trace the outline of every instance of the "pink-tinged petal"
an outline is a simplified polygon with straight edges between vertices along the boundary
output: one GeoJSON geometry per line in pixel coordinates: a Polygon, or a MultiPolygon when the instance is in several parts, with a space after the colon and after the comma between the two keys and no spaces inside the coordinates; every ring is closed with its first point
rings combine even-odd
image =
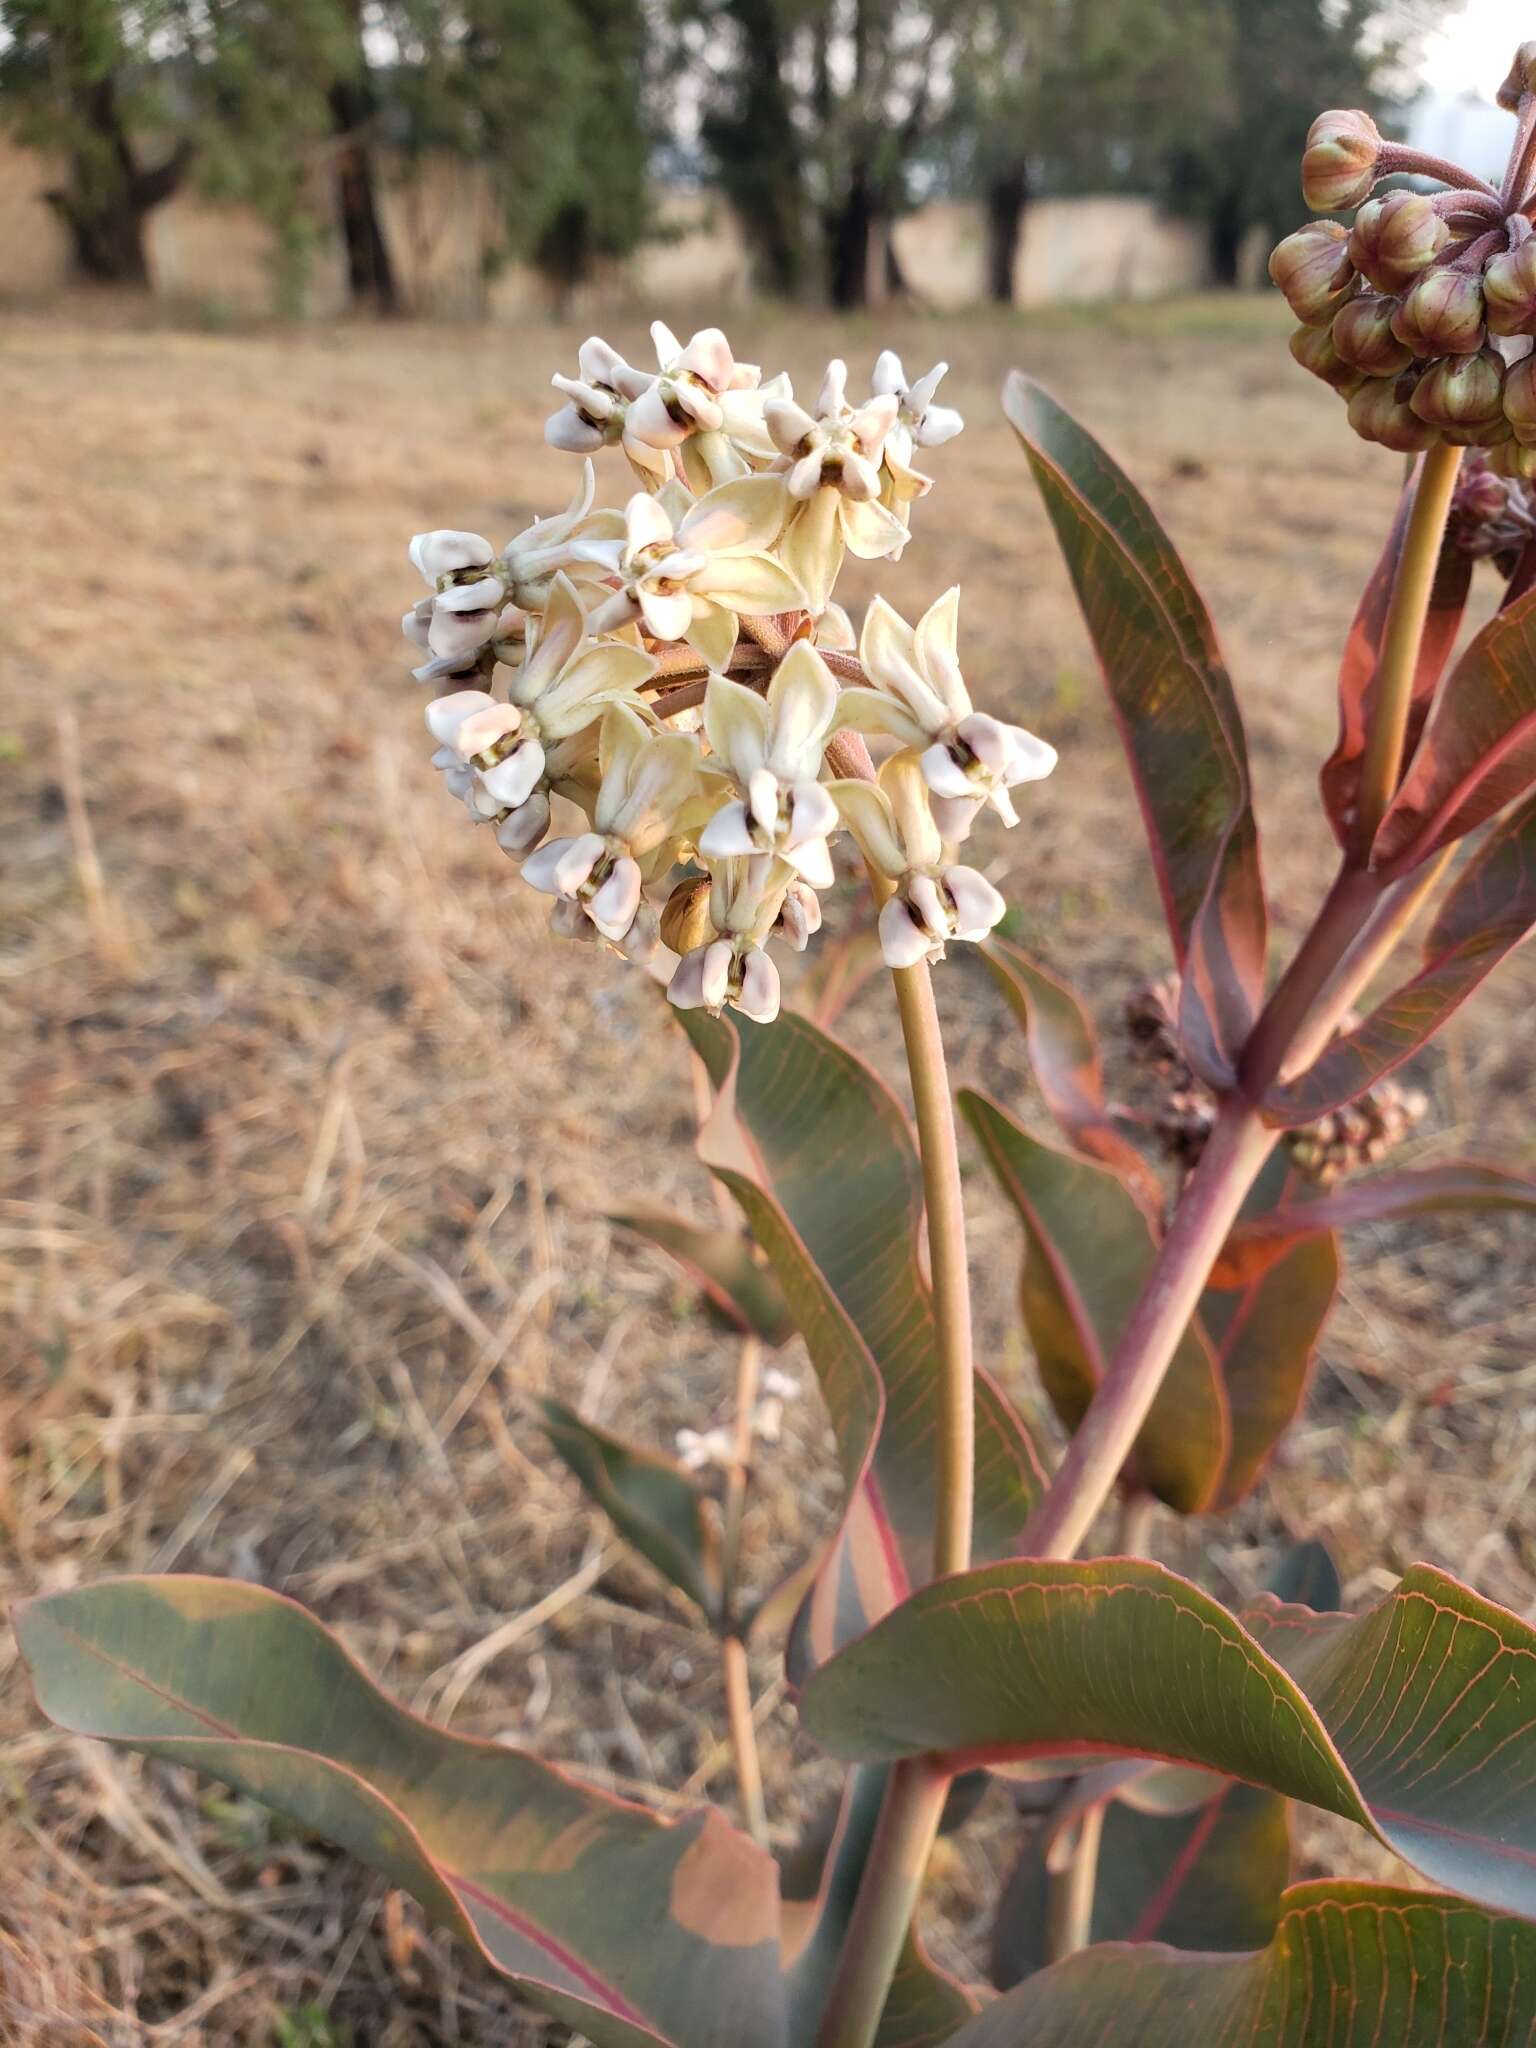
{"type": "Polygon", "coordinates": [[[705,948],[699,947],[682,956],[672,974],[667,991],[669,1001],[679,1009],[696,1009],[704,1006],[703,983],[705,948]]]}
{"type": "Polygon", "coordinates": [[[467,660],[494,639],[498,614],[490,609],[459,611],[438,607],[434,611],[428,631],[428,647],[439,660],[467,660]]]}
{"type": "Polygon", "coordinates": [[[1001,722],[985,713],[973,713],[960,720],[956,728],[957,739],[971,751],[986,772],[992,776],[1004,776],[1009,763],[1010,747],[1006,729],[1001,722]]]}
{"type": "Polygon", "coordinates": [[[581,346],[578,352],[578,369],[583,380],[590,384],[616,389],[621,376],[629,371],[629,366],[621,354],[599,336],[590,336],[581,346]]]}
{"type": "Polygon", "coordinates": [[[734,362],[728,387],[730,391],[756,390],[762,383],[761,365],[738,362],[734,362]]]}
{"type": "Polygon", "coordinates": [[[748,856],[758,850],[746,804],[739,800],[732,800],[724,805],[709,821],[698,841],[699,852],[707,860],[713,861],[748,856]]]}
{"type": "Polygon", "coordinates": [[[710,553],[721,551],[760,553],[770,549],[779,536],[787,515],[783,486],[776,477],[751,475],[719,486],[700,498],[678,525],[677,534],[680,545],[710,553]]]}
{"type": "Polygon", "coordinates": [[[625,442],[638,441],[653,449],[667,449],[682,444],[692,430],[691,424],[678,422],[672,416],[660,386],[654,384],[630,405],[625,419],[625,442]]]}
{"type": "Polygon", "coordinates": [[[880,489],[880,473],[877,466],[860,454],[850,451],[843,457],[841,490],[844,497],[852,503],[863,503],[879,496],[880,489]]]}
{"type": "Polygon", "coordinates": [[[587,903],[588,915],[605,937],[615,942],[622,940],[634,922],[642,901],[642,880],[639,865],[632,859],[624,856],[615,862],[609,875],[587,903]]]}
{"type": "Polygon", "coordinates": [[[1057,749],[1020,726],[1008,725],[1004,728],[1008,741],[1008,762],[1006,778],[1010,785],[1042,779],[1052,773],[1058,762],[1057,749]]]}
{"type": "Polygon", "coordinates": [[[548,829],[550,821],[550,805],[548,797],[536,791],[524,804],[512,811],[498,824],[495,835],[498,845],[511,856],[520,858],[536,847],[548,829]]]}
{"type": "MultiPolygon", "coordinates": [[[[686,640],[702,657],[710,669],[723,670],[729,666],[737,638],[737,618],[733,612],[711,599],[695,606],[694,615],[685,635],[686,640]]],[[[700,596],[695,585],[695,597],[700,596]]]]}
{"type": "Polygon", "coordinates": [[[801,781],[794,786],[786,845],[790,847],[802,845],[814,840],[824,841],[839,828],[840,820],[835,801],[825,786],[815,781],[801,781]]]}
{"type": "Polygon", "coordinates": [[[804,952],[809,940],[821,927],[823,919],[820,901],[815,891],[804,881],[798,880],[789,885],[780,913],[780,927],[795,952],[804,952]]]}
{"type": "Polygon", "coordinates": [[[792,399],[775,397],[764,401],[764,422],[772,442],[786,456],[794,457],[800,454],[807,441],[818,433],[816,420],[792,399]]]}
{"type": "Polygon", "coordinates": [[[564,452],[589,455],[605,445],[605,436],[602,428],[583,417],[574,405],[567,404],[545,420],[544,433],[547,444],[564,452]]]}
{"type": "Polygon", "coordinates": [[[687,591],[664,594],[656,593],[643,584],[638,586],[635,594],[639,603],[646,630],[656,639],[667,642],[675,642],[685,639],[694,615],[694,600],[687,591]]]}
{"type": "Polygon", "coordinates": [[[757,1023],[767,1024],[775,1021],[781,1006],[781,987],[777,967],[761,948],[753,948],[743,956],[740,991],[733,1006],[757,1023]]]}
{"type": "Polygon", "coordinates": [[[430,683],[451,679],[464,678],[481,672],[481,653],[478,649],[472,654],[437,657],[411,671],[413,678],[419,682],[430,683]]]}
{"type": "Polygon", "coordinates": [[[692,589],[740,616],[761,617],[805,609],[805,594],[787,568],[769,554],[730,553],[708,557],[692,579],[692,589]]]}
{"type": "Polygon", "coordinates": [[[905,897],[898,894],[891,897],[881,909],[878,920],[878,930],[882,954],[888,966],[897,969],[909,968],[932,956],[935,951],[934,943],[914,918],[905,897]]]}
{"type": "Polygon", "coordinates": [[[792,500],[805,501],[813,497],[823,486],[823,476],[825,465],[825,451],[818,446],[793,463],[785,476],[785,489],[792,500]]]}
{"type": "Polygon", "coordinates": [[[729,342],[720,328],[711,327],[697,332],[671,366],[675,374],[690,374],[700,379],[714,392],[721,392],[730,387],[735,364],[729,342]]]}
{"type": "Polygon", "coordinates": [[[841,531],[848,550],[861,559],[879,559],[897,552],[906,542],[907,530],[900,520],[877,501],[856,502],[844,497],[840,501],[841,531]]]}
{"type": "Polygon", "coordinates": [[[942,742],[935,742],[922,753],[920,764],[925,783],[938,797],[950,799],[967,799],[976,796],[976,788],[962,765],[955,760],[948,746],[942,742]]]}
{"type": "Polygon", "coordinates": [[[703,949],[702,994],[704,1005],[717,1014],[727,1000],[731,972],[734,961],[734,948],[728,940],[721,939],[712,942],[703,949]]]}
{"type": "Polygon", "coordinates": [[[949,908],[934,877],[926,873],[915,873],[909,879],[905,892],[913,914],[935,942],[941,942],[950,929],[951,920],[949,908]]]}
{"type": "Polygon", "coordinates": [[[852,416],[849,425],[861,449],[866,455],[878,458],[879,451],[897,418],[898,402],[895,396],[887,395],[873,399],[852,416]]]}
{"type": "Polygon", "coordinates": [[[881,352],[876,360],[871,379],[872,393],[877,396],[894,395],[899,399],[906,391],[906,377],[900,357],[893,351],[888,349],[881,352]]]}
{"type": "Polygon", "coordinates": [[[414,536],[409,547],[409,558],[428,583],[435,584],[439,577],[469,568],[485,567],[494,559],[494,552],[490,543],[478,534],[457,530],[435,530],[414,536]]]}
{"type": "Polygon", "coordinates": [[[775,671],[766,696],[769,719],[769,763],[784,781],[817,776],[822,752],[838,703],[838,688],[824,660],[808,642],[798,641],[792,646],[775,671]]]}
{"type": "Polygon", "coordinates": [[[605,840],[594,832],[551,840],[528,857],[523,870],[524,879],[534,888],[542,892],[568,897],[576,895],[606,851],[605,840]]]}
{"type": "Polygon", "coordinates": [[[821,837],[810,837],[792,844],[786,843],[781,849],[783,857],[813,889],[825,889],[833,886],[835,877],[828,840],[821,837]]]}
{"type": "Polygon", "coordinates": [[[626,504],[624,513],[626,547],[631,554],[652,546],[671,546],[675,539],[672,521],[662,503],[647,493],[639,492],[632,495],[626,504]]]}
{"type": "Polygon", "coordinates": [[[469,614],[491,608],[499,612],[505,601],[505,587],[499,576],[487,576],[470,583],[453,585],[438,594],[435,599],[435,610],[469,614]]]}
{"type": "Polygon", "coordinates": [[[823,420],[840,418],[847,409],[846,400],[847,366],[843,359],[832,359],[828,364],[815,409],[817,416],[823,420]]]}
{"type": "Polygon", "coordinates": [[[493,705],[495,701],[488,692],[476,689],[463,689],[437,698],[425,707],[425,722],[433,738],[441,745],[452,744],[461,726],[468,717],[493,705]]]}
{"type": "Polygon", "coordinates": [[[482,774],[482,783],[487,792],[502,806],[515,810],[530,798],[543,775],[546,755],[540,740],[530,737],[520,743],[510,755],[482,774]]]}
{"type": "Polygon", "coordinates": [[[985,937],[1006,914],[1006,901],[993,885],[978,871],[964,866],[946,868],[943,877],[944,886],[954,906],[954,935],[963,940],[978,940],[985,937]]]}
{"type": "Polygon", "coordinates": [[[704,704],[704,727],[712,751],[743,785],[766,763],[768,715],[764,701],[756,693],[726,676],[715,674],[708,681],[704,704]]]}
{"type": "Polygon", "coordinates": [[[961,844],[968,838],[976,818],[985,806],[985,800],[975,796],[949,798],[934,794],[930,807],[941,838],[948,847],[961,844]]]}
{"type": "Polygon", "coordinates": [[[686,414],[694,432],[715,432],[722,428],[724,421],[724,409],[714,394],[698,384],[682,380],[670,384],[667,392],[670,405],[686,414]]]}
{"type": "Polygon", "coordinates": [[[682,345],[677,335],[660,319],[651,322],[649,331],[657,356],[659,366],[665,370],[675,363],[682,350],[682,345]]]}
{"type": "Polygon", "coordinates": [[[659,950],[661,945],[658,916],[654,908],[647,903],[642,902],[627,931],[615,943],[622,956],[632,964],[644,967],[659,950]]]}
{"type": "Polygon", "coordinates": [[[485,790],[483,783],[476,779],[463,800],[472,817],[481,822],[490,822],[500,817],[503,809],[502,803],[485,790]]]}
{"type": "Polygon", "coordinates": [[[505,738],[518,732],[522,724],[522,714],[517,706],[489,699],[483,704],[472,708],[456,729],[453,742],[462,758],[469,759],[505,738]]]}
{"type": "Polygon", "coordinates": [[[781,792],[778,779],[769,767],[764,766],[754,770],[747,780],[747,808],[753,820],[763,833],[773,837],[778,832],[781,792]]]}

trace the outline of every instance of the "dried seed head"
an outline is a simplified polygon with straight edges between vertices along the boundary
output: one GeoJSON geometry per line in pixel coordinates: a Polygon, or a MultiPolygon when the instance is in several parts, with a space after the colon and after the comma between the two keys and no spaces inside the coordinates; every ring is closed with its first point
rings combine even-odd
{"type": "Polygon", "coordinates": [[[1354,284],[1356,275],[1347,255],[1348,232],[1336,222],[1311,222],[1280,242],[1270,256],[1268,270],[1271,280],[1280,288],[1297,318],[1307,324],[1326,324],[1354,284]]]}
{"type": "Polygon", "coordinates": [[[1525,41],[1518,47],[1509,73],[1499,89],[1497,99],[1499,106],[1509,112],[1519,113],[1523,100],[1536,89],[1536,41],[1525,41]]]}
{"type": "Polygon", "coordinates": [[[1330,110],[1320,115],[1310,129],[1302,161],[1302,190],[1306,204],[1317,212],[1333,212],[1355,207],[1367,198],[1377,178],[1382,139],[1370,115],[1360,110],[1330,110]]]}
{"type": "Polygon", "coordinates": [[[1443,355],[1470,354],[1483,347],[1486,336],[1484,295],[1480,279],[1448,268],[1434,267],[1423,272],[1406,293],[1392,322],[1392,331],[1414,359],[1427,359],[1443,355]]]}
{"type": "Polygon", "coordinates": [[[1401,293],[1439,254],[1449,237],[1449,229],[1429,197],[1401,189],[1365,203],[1358,211],[1347,244],[1349,258],[1357,269],[1382,293],[1401,293]]]}
{"type": "Polygon", "coordinates": [[[660,932],[663,942],[680,956],[706,945],[715,935],[709,909],[710,879],[705,875],[682,880],[673,889],[661,914],[660,932]]]}
{"type": "Polygon", "coordinates": [[[1397,298],[1372,294],[1355,297],[1339,309],[1330,330],[1335,351],[1346,362],[1370,378],[1394,378],[1409,367],[1415,353],[1397,335],[1394,320],[1401,303],[1397,298]]]}

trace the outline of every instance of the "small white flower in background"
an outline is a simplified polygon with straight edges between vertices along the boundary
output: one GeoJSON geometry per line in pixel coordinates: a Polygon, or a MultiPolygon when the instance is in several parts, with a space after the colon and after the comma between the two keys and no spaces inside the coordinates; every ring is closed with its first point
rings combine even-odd
{"type": "Polygon", "coordinates": [[[704,1008],[715,1014],[730,1005],[758,1023],[771,1023],[779,1012],[781,993],[777,968],[763,948],[794,879],[794,869],[772,854],[744,859],[726,859],[710,866],[710,919],[717,937],[683,955],[667,988],[670,1001],[679,1009],[704,1008]]]}
{"type": "Polygon", "coordinates": [[[791,501],[789,521],[781,543],[781,556],[808,593],[814,611],[825,609],[846,551],[866,560],[891,555],[903,545],[907,529],[880,501],[883,446],[897,416],[896,397],[883,395],[856,412],[846,402],[846,364],[836,359],[828,367],[814,416],[790,399],[770,399],[765,406],[765,424],[779,455],[775,468],[791,501]]]}
{"type": "Polygon", "coordinates": [[[702,1471],[712,1467],[727,1467],[734,1462],[734,1436],[730,1430],[721,1427],[703,1433],[686,1428],[677,1431],[675,1441],[679,1462],[689,1471],[702,1471]]]}
{"type": "Polygon", "coordinates": [[[977,869],[945,862],[943,842],[933,816],[917,753],[907,749],[883,763],[875,783],[845,780],[830,785],[840,813],[869,863],[896,886],[880,912],[877,927],[886,964],[899,969],[942,958],[949,940],[983,940],[1005,914],[1005,900],[977,869]]]}
{"type": "Polygon", "coordinates": [[[790,1405],[801,1397],[802,1385],[798,1378],[770,1366],[763,1374],[762,1389],[765,1395],[790,1405]]]}
{"type": "Polygon", "coordinates": [[[951,588],[932,605],[913,629],[880,597],[871,601],[860,639],[860,659],[871,685],[843,691],[837,710],[837,726],[869,734],[886,733],[921,751],[922,774],[936,797],[961,801],[988,800],[1008,825],[1018,822],[1008,789],[1048,775],[1056,765],[1056,750],[1023,728],[974,711],[957,657],[959,588],[951,588]]]}
{"type": "Polygon", "coordinates": [[[706,826],[698,841],[700,855],[709,861],[777,852],[812,888],[829,888],[834,878],[827,836],[838,828],[838,809],[818,776],[839,696],[833,677],[815,650],[803,640],[792,646],[777,667],[764,697],[721,674],[711,676],[705,697],[704,724],[713,751],[729,768],[742,795],[725,803],[706,826]]]}
{"type": "Polygon", "coordinates": [[[770,478],[746,478],[723,485],[692,502],[680,486],[668,486],[655,497],[635,493],[626,508],[622,538],[576,544],[584,560],[609,572],[622,586],[593,612],[590,625],[595,634],[615,632],[637,620],[657,642],[688,641],[713,668],[727,666],[735,649],[738,616],[761,617],[804,608],[805,593],[771,552],[785,518],[782,495],[770,478]]]}

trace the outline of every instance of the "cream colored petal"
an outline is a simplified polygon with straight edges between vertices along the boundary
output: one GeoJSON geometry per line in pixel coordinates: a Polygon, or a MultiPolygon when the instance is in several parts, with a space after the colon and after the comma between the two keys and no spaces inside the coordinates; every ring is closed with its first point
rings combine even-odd
{"type": "Polygon", "coordinates": [[[905,750],[884,761],[878,772],[878,785],[887,797],[911,868],[924,869],[934,866],[942,857],[942,840],[932,814],[918,754],[912,750],[905,750]]]}
{"type": "Polygon", "coordinates": [[[826,664],[807,641],[798,641],[792,646],[775,671],[765,698],[770,719],[767,764],[781,781],[814,780],[819,772],[823,748],[838,702],[838,688],[826,664]]]}
{"type": "Polygon", "coordinates": [[[733,1006],[759,1024],[770,1024],[778,1017],[781,1003],[780,981],[777,969],[768,954],[760,948],[753,948],[743,957],[740,989],[733,1006]]]}
{"type": "MultiPolygon", "coordinates": [[[[685,635],[688,643],[696,649],[711,669],[725,670],[731,662],[737,638],[737,618],[735,612],[718,602],[711,600],[695,605],[693,617],[685,635]]],[[[693,586],[697,599],[698,581],[693,586]]]]}
{"type": "Polygon", "coordinates": [[[832,731],[852,731],[868,734],[888,734],[910,747],[924,745],[927,732],[899,699],[882,691],[853,686],[841,690],[832,724],[832,731]]]}
{"type": "Polygon", "coordinates": [[[815,644],[819,647],[836,651],[851,652],[856,651],[857,639],[849,614],[841,605],[834,602],[829,604],[817,618],[815,630],[815,644]]]}
{"type": "Polygon", "coordinates": [[[674,542],[673,523],[659,494],[655,497],[643,492],[633,494],[625,506],[626,545],[631,554],[649,546],[670,545],[674,542]]]}
{"type": "Polygon", "coordinates": [[[523,878],[530,886],[543,893],[572,898],[590,876],[607,849],[600,835],[588,833],[576,837],[552,839],[527,857],[523,869],[523,878]]]}
{"type": "Polygon", "coordinates": [[[899,894],[891,897],[881,909],[878,921],[878,929],[883,957],[889,966],[896,969],[906,969],[933,957],[938,949],[915,917],[906,899],[899,894]]]}
{"type": "Polygon", "coordinates": [[[594,822],[599,832],[612,830],[612,822],[628,794],[635,761],[655,730],[630,704],[614,703],[604,711],[600,726],[598,756],[602,781],[594,813],[594,822]]]}
{"type": "Polygon", "coordinates": [[[859,503],[843,496],[840,500],[842,534],[848,549],[861,559],[879,559],[897,552],[905,543],[908,531],[898,518],[877,501],[859,503]]]}
{"type": "Polygon", "coordinates": [[[425,708],[425,721],[432,736],[441,745],[452,744],[466,719],[491,707],[495,701],[487,691],[463,688],[431,701],[425,708]]]}
{"type": "Polygon", "coordinates": [[[753,773],[767,764],[768,712],[764,700],[751,690],[725,676],[716,673],[709,678],[704,701],[704,727],[712,750],[744,786],[753,773]]]}
{"type": "Polygon", "coordinates": [[[764,404],[764,422],[773,444],[784,454],[792,457],[798,455],[809,438],[817,433],[817,424],[814,418],[790,398],[769,397],[764,404]]]}
{"type": "Polygon", "coordinates": [[[676,535],[681,546],[713,553],[723,551],[759,553],[771,548],[782,530],[788,513],[783,484],[776,476],[744,477],[713,489],[695,503],[680,522],[676,535]]]}
{"type": "Polygon", "coordinates": [[[944,700],[951,718],[957,720],[969,715],[972,706],[958,660],[958,611],[960,594],[958,586],[953,586],[935,601],[918,622],[914,635],[918,665],[925,677],[944,700]]]}
{"type": "Polygon", "coordinates": [[[727,337],[717,326],[697,331],[675,360],[674,367],[677,374],[688,373],[698,377],[716,393],[729,388],[735,366],[732,351],[727,337]]]}
{"type": "Polygon", "coordinates": [[[605,641],[588,649],[571,664],[554,686],[540,694],[537,705],[538,722],[548,736],[564,738],[594,722],[602,703],[633,694],[655,671],[655,657],[617,641],[605,641]]]}
{"type": "Polygon", "coordinates": [[[759,617],[806,609],[806,593],[785,566],[768,553],[713,555],[691,580],[691,588],[744,617],[759,617]]]}
{"type": "Polygon", "coordinates": [[[944,870],[943,883],[953,905],[955,937],[974,941],[984,939],[1005,915],[1007,906],[1004,898],[982,874],[968,867],[957,866],[944,870]]]}
{"type": "Polygon", "coordinates": [[[871,379],[871,388],[874,396],[895,395],[899,401],[907,388],[905,373],[901,359],[893,350],[882,350],[876,360],[871,379]]]}
{"type": "Polygon", "coordinates": [[[570,579],[563,572],[555,576],[540,623],[535,645],[512,687],[517,700],[526,704],[551,684],[579,650],[586,636],[587,628],[580,597],[570,579]]]}
{"type": "Polygon", "coordinates": [[[627,795],[608,829],[627,843],[632,854],[639,858],[671,835],[679,809],[693,793],[700,756],[697,743],[690,734],[655,733],[648,738],[632,763],[627,795]]]}
{"type": "Polygon", "coordinates": [[[587,455],[603,446],[605,437],[602,429],[583,416],[573,404],[566,404],[546,420],[544,430],[546,442],[551,446],[562,451],[587,455]]]}
{"type": "Polygon", "coordinates": [[[841,492],[845,499],[852,503],[867,502],[879,498],[881,483],[879,470],[875,463],[852,449],[844,454],[842,465],[841,492]]]}
{"type": "Polygon", "coordinates": [[[826,889],[833,886],[835,878],[829,845],[825,837],[811,837],[784,847],[784,856],[799,877],[814,889],[826,889]]]}
{"type": "Polygon", "coordinates": [[[614,864],[609,874],[587,903],[587,913],[598,930],[611,941],[618,943],[627,935],[642,904],[642,879],[639,867],[633,859],[620,857],[614,864]]]}
{"type": "Polygon", "coordinates": [[[687,591],[658,592],[641,583],[635,591],[646,630],[658,641],[675,642],[684,639],[692,623],[694,614],[694,600],[687,591]]]}
{"type": "Polygon", "coordinates": [[[657,356],[658,365],[664,370],[675,364],[682,351],[682,345],[677,335],[660,319],[651,322],[649,331],[657,356]]]}
{"type": "Polygon", "coordinates": [[[858,844],[863,855],[881,873],[893,880],[901,878],[908,865],[888,799],[878,784],[860,780],[848,779],[830,782],[826,786],[836,805],[841,819],[858,844]]]}
{"type": "Polygon", "coordinates": [[[706,824],[698,840],[699,854],[710,862],[746,857],[758,849],[752,821],[745,802],[734,798],[722,806],[706,824]]]}
{"type": "Polygon", "coordinates": [[[819,489],[792,518],[778,547],[779,558],[804,591],[811,610],[819,612],[827,605],[844,557],[844,530],[840,515],[841,500],[835,489],[819,489]]]}
{"type": "Polygon", "coordinates": [[[874,398],[854,415],[849,423],[860,447],[866,455],[875,456],[897,419],[898,401],[894,395],[887,394],[874,398]]]}

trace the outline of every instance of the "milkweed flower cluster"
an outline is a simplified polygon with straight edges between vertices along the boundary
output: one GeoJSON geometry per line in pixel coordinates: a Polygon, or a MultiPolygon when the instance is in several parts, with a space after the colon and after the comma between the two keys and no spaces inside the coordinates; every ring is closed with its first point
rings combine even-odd
{"type": "Polygon", "coordinates": [[[1520,116],[1517,138],[1501,188],[1467,170],[1383,139],[1369,115],[1356,109],[1326,112],[1313,124],[1301,165],[1306,204],[1323,214],[1353,209],[1352,224],[1315,220],[1282,241],[1271,256],[1269,271],[1301,323],[1291,342],[1293,356],[1347,399],[1351,426],[1365,439],[1408,454],[1442,443],[1488,449],[1491,468],[1508,476],[1536,480],[1536,145],[1536,43],[1526,43],[1499,95],[1500,104],[1520,116]],[[1380,181],[1404,173],[1445,188],[1434,192],[1398,187],[1376,195],[1380,181]]]}
{"type": "Polygon", "coordinates": [[[638,370],[598,337],[582,344],[575,376],[554,377],[563,401],[545,427],[550,444],[582,457],[581,481],[565,511],[536,521],[499,551],[480,534],[446,530],[416,536],[409,552],[429,591],[403,615],[404,634],[425,657],[415,676],[442,688],[425,713],[446,787],[517,862],[528,885],[555,898],[552,927],[665,971],[672,1003],[772,1020],[781,1004],[773,941],[802,951],[822,924],[821,895],[835,884],[834,844],[847,835],[874,880],[883,953],[896,968],[941,957],[950,940],[984,938],[1005,911],[1002,896],[960,853],[983,807],[1015,824],[1012,789],[1050,773],[1057,757],[1046,741],[974,707],[958,651],[958,591],[950,590],[911,623],[883,597],[872,602],[859,635],[832,594],[846,557],[896,561],[907,543],[912,508],[932,487],[917,461],[962,430],[960,414],[935,402],[944,364],[910,382],[894,353],[879,356],[866,397],[849,398],[847,366],[834,360],[808,410],[783,375],[766,380],[713,328],[682,342],[658,322],[656,370],[638,370]],[[593,456],[618,450],[639,486],[621,507],[598,506],[593,456]],[[876,773],[865,740],[885,753],[876,773]]]}

